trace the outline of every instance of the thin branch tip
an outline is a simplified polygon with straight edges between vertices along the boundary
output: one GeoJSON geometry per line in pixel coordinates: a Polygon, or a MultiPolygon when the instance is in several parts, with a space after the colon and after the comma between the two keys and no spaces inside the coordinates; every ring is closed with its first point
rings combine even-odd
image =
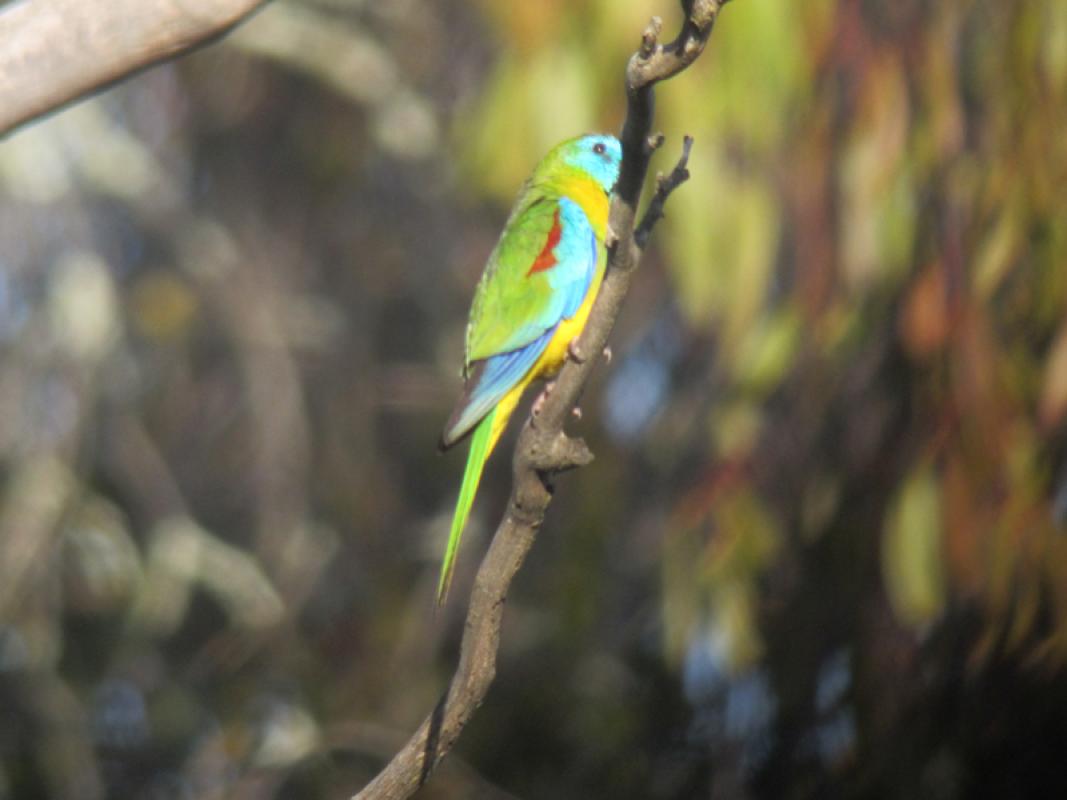
{"type": "Polygon", "coordinates": [[[687,166],[693,142],[693,137],[687,135],[683,137],[682,152],[672,171],[668,174],[658,173],[656,177],[656,190],[639,225],[634,230],[634,241],[639,249],[644,249],[656,223],[665,216],[665,204],[671,193],[690,178],[690,173],[687,166]]]}
{"type": "Polygon", "coordinates": [[[647,60],[653,55],[657,47],[659,36],[662,30],[662,19],[658,16],[653,16],[644,30],[642,34],[642,40],[639,52],[641,58],[647,60]]]}

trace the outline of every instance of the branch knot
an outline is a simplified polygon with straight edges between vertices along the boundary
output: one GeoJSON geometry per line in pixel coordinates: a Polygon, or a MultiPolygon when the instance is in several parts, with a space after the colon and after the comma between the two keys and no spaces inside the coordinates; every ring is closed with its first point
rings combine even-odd
{"type": "Polygon", "coordinates": [[[650,59],[657,49],[658,39],[662,29],[662,22],[661,18],[657,16],[653,16],[643,32],[642,36],[642,40],[639,51],[639,57],[644,60],[650,59]]]}
{"type": "Polygon", "coordinates": [[[548,431],[541,432],[535,426],[528,440],[525,455],[525,464],[542,475],[550,475],[587,465],[593,461],[594,456],[582,439],[570,437],[561,431],[554,432],[548,431]]]}

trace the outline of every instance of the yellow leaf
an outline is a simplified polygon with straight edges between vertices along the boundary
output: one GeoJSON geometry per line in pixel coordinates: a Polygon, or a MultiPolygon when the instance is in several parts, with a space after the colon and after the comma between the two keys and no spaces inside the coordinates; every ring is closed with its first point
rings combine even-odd
{"type": "Polygon", "coordinates": [[[882,540],[882,569],[887,593],[898,619],[906,625],[917,627],[927,624],[942,610],[945,597],[944,573],[941,549],[942,527],[940,486],[932,469],[924,465],[906,479],[887,516],[887,527],[882,540]]]}

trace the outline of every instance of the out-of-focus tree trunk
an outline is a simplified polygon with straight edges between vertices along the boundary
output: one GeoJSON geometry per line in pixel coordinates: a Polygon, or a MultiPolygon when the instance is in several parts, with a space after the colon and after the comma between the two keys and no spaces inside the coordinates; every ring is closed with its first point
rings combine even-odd
{"type": "Polygon", "coordinates": [[[266,0],[47,0],[16,0],[0,7],[0,132],[0,136],[25,123],[156,62],[162,61],[223,33],[255,11],[266,0]]]}

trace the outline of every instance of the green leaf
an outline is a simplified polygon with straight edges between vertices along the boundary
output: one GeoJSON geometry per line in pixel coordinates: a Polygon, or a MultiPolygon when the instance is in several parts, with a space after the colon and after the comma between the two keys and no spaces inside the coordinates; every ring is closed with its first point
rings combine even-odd
{"type": "Polygon", "coordinates": [[[882,568],[886,589],[892,606],[899,620],[908,626],[919,627],[928,624],[943,608],[946,593],[942,555],[942,523],[940,486],[930,466],[921,466],[906,479],[890,509],[882,545],[882,568]]]}

